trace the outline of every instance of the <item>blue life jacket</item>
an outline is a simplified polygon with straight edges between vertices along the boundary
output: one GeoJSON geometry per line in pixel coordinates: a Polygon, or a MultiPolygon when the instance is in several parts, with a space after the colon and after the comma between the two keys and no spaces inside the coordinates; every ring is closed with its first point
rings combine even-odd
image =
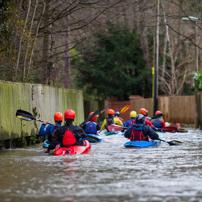
{"type": "Polygon", "coordinates": [[[85,132],[87,134],[97,134],[97,128],[96,130],[97,124],[94,122],[90,121],[86,123],[85,132]]]}
{"type": "Polygon", "coordinates": [[[48,139],[51,143],[52,136],[54,136],[54,133],[57,128],[61,127],[61,124],[57,124],[59,123],[55,124],[52,124],[47,126],[47,127],[43,124],[40,129],[39,134],[40,136],[44,136],[48,135],[48,139]]]}
{"type": "Polygon", "coordinates": [[[124,127],[129,127],[131,124],[134,119],[135,121],[135,118],[131,118],[133,119],[130,119],[124,123],[124,127]]]}
{"type": "Polygon", "coordinates": [[[161,121],[161,119],[158,119],[154,120],[152,124],[154,125],[152,126],[155,126],[157,128],[162,128],[161,121]]]}

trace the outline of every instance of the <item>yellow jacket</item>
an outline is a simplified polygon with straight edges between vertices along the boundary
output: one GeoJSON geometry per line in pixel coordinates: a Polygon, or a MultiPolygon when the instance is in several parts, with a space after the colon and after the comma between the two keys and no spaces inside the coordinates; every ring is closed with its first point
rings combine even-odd
{"type": "MultiPolygon", "coordinates": [[[[123,123],[119,118],[115,117],[114,116],[113,120],[115,124],[122,126],[123,124],[123,123]]],[[[107,128],[105,127],[107,122],[106,118],[103,122],[101,129],[104,130],[107,128]]]]}

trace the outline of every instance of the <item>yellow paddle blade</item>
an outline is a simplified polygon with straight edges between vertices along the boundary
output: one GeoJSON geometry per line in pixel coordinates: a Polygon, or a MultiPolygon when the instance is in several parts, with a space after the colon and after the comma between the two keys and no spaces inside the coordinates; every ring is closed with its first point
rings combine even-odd
{"type": "Polygon", "coordinates": [[[127,106],[123,107],[121,111],[120,112],[120,113],[124,113],[126,111],[130,108],[130,105],[125,105],[127,106]]]}
{"type": "Polygon", "coordinates": [[[17,115],[17,118],[22,119],[20,120],[31,121],[32,119],[25,117],[24,117],[21,115],[17,115]]]}
{"type": "Polygon", "coordinates": [[[173,140],[168,143],[172,143],[174,145],[183,145],[185,143],[175,140],[173,140]]]}

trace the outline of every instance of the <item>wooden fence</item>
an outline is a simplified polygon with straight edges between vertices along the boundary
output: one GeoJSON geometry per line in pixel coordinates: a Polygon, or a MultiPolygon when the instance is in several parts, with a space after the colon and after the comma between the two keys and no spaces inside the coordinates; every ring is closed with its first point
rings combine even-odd
{"type": "MultiPolygon", "coordinates": [[[[167,122],[174,123],[189,124],[193,127],[194,123],[195,109],[195,96],[172,96],[170,97],[159,97],[158,100],[158,110],[162,111],[164,120],[167,122]]],[[[151,118],[153,115],[153,99],[151,98],[144,99],[139,96],[131,96],[131,99],[127,101],[119,101],[115,98],[110,98],[100,105],[99,103],[100,101],[97,103],[89,102],[85,102],[85,117],[87,117],[90,111],[94,111],[98,109],[101,110],[109,103],[111,103],[110,108],[114,109],[116,111],[121,111],[121,109],[125,106],[130,104],[131,108],[124,113],[120,115],[125,121],[129,119],[130,119],[130,112],[135,110],[138,114],[141,107],[142,108],[146,108],[150,114],[148,114],[151,118]]],[[[198,98],[199,108],[199,124],[201,127],[202,123],[202,117],[201,119],[202,109],[201,96],[200,94],[198,98]]],[[[102,114],[104,115],[100,117],[98,121],[103,121],[107,116],[107,110],[102,114]]]]}
{"type": "MultiPolygon", "coordinates": [[[[173,123],[177,123],[194,124],[195,106],[195,97],[193,96],[173,96],[171,97],[159,97],[158,100],[158,110],[163,111],[161,112],[165,115],[163,117],[165,121],[173,123]]],[[[131,110],[135,110],[135,111],[139,112],[139,109],[143,107],[147,109],[149,113],[149,116],[153,116],[153,102],[152,98],[146,99],[140,98],[142,99],[136,99],[130,100],[131,110]]]]}

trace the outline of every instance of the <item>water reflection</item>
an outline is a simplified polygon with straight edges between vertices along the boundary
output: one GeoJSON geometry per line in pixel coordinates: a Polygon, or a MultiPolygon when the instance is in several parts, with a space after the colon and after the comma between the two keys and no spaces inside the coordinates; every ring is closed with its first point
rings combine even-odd
{"type": "Polygon", "coordinates": [[[197,130],[193,130],[186,133],[173,133],[160,134],[160,138],[170,141],[174,139],[186,143],[180,146],[170,146],[166,143],[162,143],[159,147],[155,148],[135,149],[126,149],[123,146],[127,139],[120,135],[108,136],[103,136],[103,142],[92,144],[91,154],[82,155],[68,156],[57,157],[43,153],[44,149],[39,145],[22,149],[16,149],[4,150],[0,152],[0,160],[1,164],[0,169],[0,201],[10,201],[14,202],[21,201],[53,202],[58,201],[139,201],[202,201],[202,182],[201,178],[202,170],[202,141],[201,131],[197,130]]]}

